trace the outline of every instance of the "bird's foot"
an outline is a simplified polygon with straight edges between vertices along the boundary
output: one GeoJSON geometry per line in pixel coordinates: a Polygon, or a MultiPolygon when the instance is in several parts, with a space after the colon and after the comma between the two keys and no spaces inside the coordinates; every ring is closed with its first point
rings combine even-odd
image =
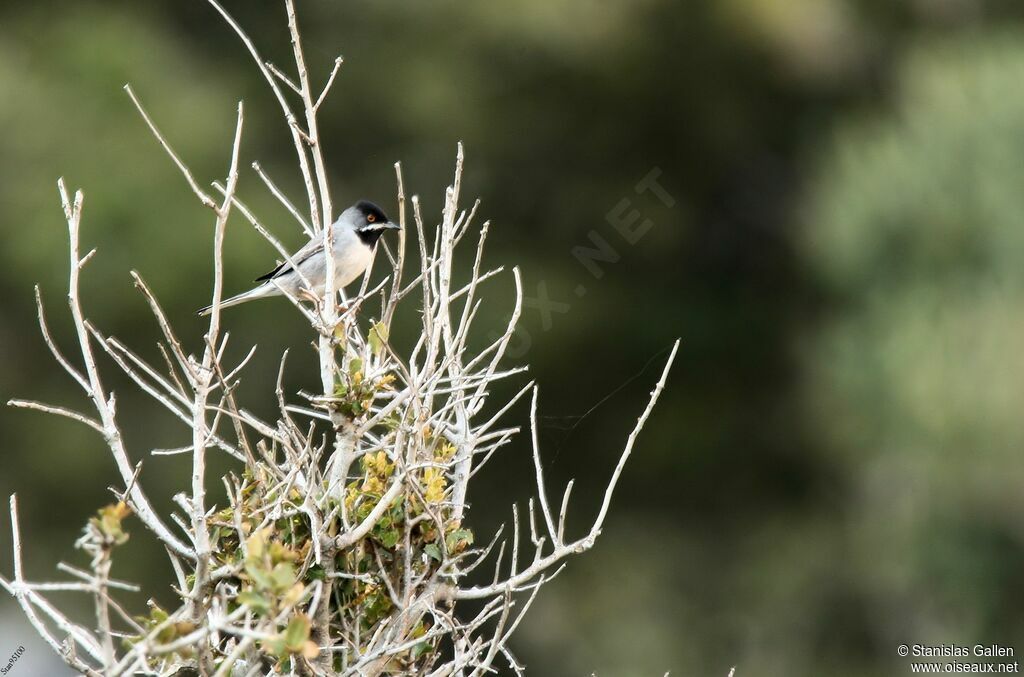
{"type": "Polygon", "coordinates": [[[347,300],[339,304],[339,310],[342,315],[354,314],[358,311],[361,300],[355,299],[347,300]]]}

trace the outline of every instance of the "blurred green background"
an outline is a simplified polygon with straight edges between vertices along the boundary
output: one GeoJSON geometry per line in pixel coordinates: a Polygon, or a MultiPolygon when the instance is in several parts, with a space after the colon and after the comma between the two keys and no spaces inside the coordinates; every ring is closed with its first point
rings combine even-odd
{"type": "MultiPolygon", "coordinates": [[[[336,205],[367,197],[394,211],[394,161],[432,219],[439,213],[458,139],[467,145],[466,195],[482,197],[482,214],[493,221],[490,262],[522,266],[527,297],[551,299],[550,313],[528,307],[515,351],[539,382],[549,487],[577,478],[574,524],[583,529],[674,337],[683,342],[669,385],[627,468],[602,539],[539,597],[514,646],[534,675],[726,675],[849,676],[905,674],[897,644],[1000,643],[1024,651],[1024,492],[1024,226],[1024,8],[1018,2],[971,0],[529,0],[487,2],[299,1],[310,66],[321,82],[337,53],[347,59],[321,120],[336,205]],[[620,255],[598,278],[572,254],[597,233],[620,255]],[[653,225],[632,245],[612,225],[635,210],[653,225]],[[669,198],[634,187],[654,170],[669,198]]],[[[153,286],[188,345],[197,348],[203,326],[192,314],[209,297],[211,220],[145,129],[120,86],[129,81],[202,183],[224,175],[237,99],[248,105],[240,194],[289,245],[302,235],[247,166],[257,159],[297,202],[302,194],[286,129],[246,53],[206,2],[10,1],[0,4],[0,394],[85,407],[81,393],[50,359],[36,329],[31,286],[41,284],[53,328],[71,353],[66,305],[66,235],[54,182],[59,175],[86,192],[82,246],[100,248],[83,279],[86,309],[97,325],[157,360],[155,327],[128,276],[133,267],[153,286]]],[[[28,571],[49,579],[55,560],[82,561],[71,545],[87,516],[107,499],[116,473],[101,440],[80,425],[4,408],[0,494],[19,492],[28,571]]],[[[279,352],[292,347],[290,390],[316,386],[315,360],[302,319],[279,300],[232,309],[226,316],[235,355],[258,343],[242,404],[268,413],[279,352]]],[[[521,439],[483,472],[470,496],[478,534],[495,528],[532,489],[527,448],[521,439]]],[[[186,443],[186,431],[108,370],[133,456],[186,443]]],[[[289,63],[282,2],[226,3],[275,63],[289,63]]],[[[239,218],[228,230],[227,287],[237,291],[274,259],[274,252],[239,218]]],[[[153,584],[170,576],[161,554],[138,529],[114,573],[153,584]]],[[[143,477],[161,507],[188,484],[185,458],[147,459],[143,477]]],[[[482,334],[502,328],[513,289],[508,276],[491,283],[479,324],[482,334]]],[[[4,599],[0,655],[31,642],[31,631],[4,599]]],[[[53,664],[21,662],[14,674],[60,674],[53,664]]],[[[0,560],[9,574],[10,529],[0,527],[0,560]]],[[[34,643],[25,661],[48,659],[34,643]]]]}

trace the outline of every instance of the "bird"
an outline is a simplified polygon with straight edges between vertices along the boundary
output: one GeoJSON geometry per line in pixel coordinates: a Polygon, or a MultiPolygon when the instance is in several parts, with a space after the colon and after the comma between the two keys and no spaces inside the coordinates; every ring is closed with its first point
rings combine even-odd
{"type": "MultiPolygon", "coordinates": [[[[333,225],[333,253],[335,268],[335,290],[339,290],[351,283],[365,272],[377,243],[386,230],[399,230],[400,226],[390,221],[381,208],[369,200],[361,200],[342,212],[333,225]]],[[[221,301],[220,308],[230,307],[256,299],[286,294],[297,298],[304,289],[321,297],[324,292],[326,276],[323,248],[325,230],[320,232],[283,263],[255,280],[259,285],[250,290],[221,301]],[[293,269],[292,262],[298,267],[301,275],[293,269]]],[[[200,316],[209,315],[213,306],[207,306],[197,311],[200,316]]]]}

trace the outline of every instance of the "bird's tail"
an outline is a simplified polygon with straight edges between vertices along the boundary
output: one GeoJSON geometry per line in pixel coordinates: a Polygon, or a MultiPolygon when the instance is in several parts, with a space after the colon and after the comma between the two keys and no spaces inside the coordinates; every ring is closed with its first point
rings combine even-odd
{"type": "MultiPolygon", "coordinates": [[[[265,284],[250,290],[221,301],[220,306],[221,309],[236,305],[272,294],[278,290],[269,285],[265,284]]],[[[196,313],[200,316],[206,316],[210,314],[212,310],[212,305],[201,309],[196,313]]]]}

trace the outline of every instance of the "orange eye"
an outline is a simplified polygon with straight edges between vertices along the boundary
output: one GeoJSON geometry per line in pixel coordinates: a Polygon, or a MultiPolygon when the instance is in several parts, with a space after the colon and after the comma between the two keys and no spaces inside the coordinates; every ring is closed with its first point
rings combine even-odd
{"type": "Polygon", "coordinates": [[[369,214],[366,218],[369,223],[373,223],[376,219],[375,215],[371,214],[369,214]]]}

